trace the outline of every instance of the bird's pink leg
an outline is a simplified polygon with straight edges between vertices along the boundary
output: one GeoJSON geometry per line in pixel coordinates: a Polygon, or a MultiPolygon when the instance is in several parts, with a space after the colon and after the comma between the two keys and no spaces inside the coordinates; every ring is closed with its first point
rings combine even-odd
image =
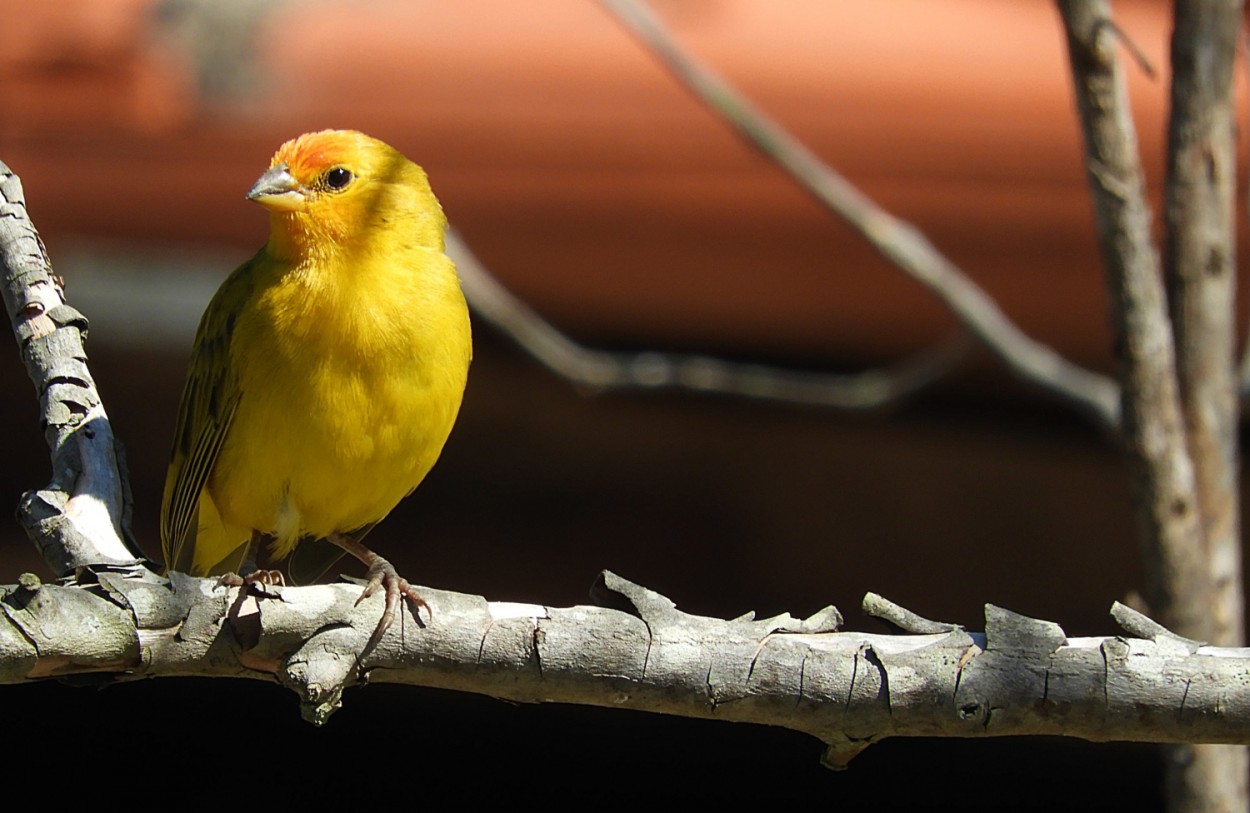
{"type": "Polygon", "coordinates": [[[393,621],[401,598],[406,599],[412,607],[414,615],[420,620],[419,610],[423,607],[432,618],[432,611],[427,602],[418,595],[408,581],[400,577],[391,563],[359,542],[343,534],[333,534],[326,539],[367,565],[367,583],[356,604],[374,594],[380,586],[385,590],[386,601],[383,613],[365,649],[371,648],[379,641],[393,621]]]}

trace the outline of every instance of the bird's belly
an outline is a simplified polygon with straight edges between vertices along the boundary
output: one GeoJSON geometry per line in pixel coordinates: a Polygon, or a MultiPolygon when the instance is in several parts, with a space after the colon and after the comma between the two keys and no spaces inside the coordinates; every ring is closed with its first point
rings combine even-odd
{"type": "Polygon", "coordinates": [[[351,531],[381,519],[424,478],[436,460],[448,436],[459,405],[460,391],[452,384],[409,377],[333,369],[330,364],[246,390],[208,485],[225,525],[258,530],[276,537],[274,556],[285,556],[302,536],[324,537],[333,533],[351,531]]]}

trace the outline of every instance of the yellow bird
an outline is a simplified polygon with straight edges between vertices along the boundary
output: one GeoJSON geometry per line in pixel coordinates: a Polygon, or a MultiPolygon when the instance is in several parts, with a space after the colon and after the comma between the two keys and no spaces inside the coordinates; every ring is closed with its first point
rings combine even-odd
{"type": "Polygon", "coordinates": [[[317,578],[346,551],[368,566],[365,598],[383,587],[387,604],[373,638],[378,639],[393,619],[400,597],[425,605],[391,564],[361,544],[363,536],[421,482],[440,454],[460,407],[471,356],[470,320],[455,268],[444,252],[445,217],[422,169],[386,144],[355,131],[321,131],[283,143],[247,196],[270,211],[270,238],[258,253],[229,276],[208,306],[199,324],[178,418],[162,504],[161,533],[167,568],[197,575],[219,575],[229,584],[280,579],[280,574],[255,569],[257,546],[268,540],[273,560],[292,554],[289,570],[295,581],[317,578]]]}

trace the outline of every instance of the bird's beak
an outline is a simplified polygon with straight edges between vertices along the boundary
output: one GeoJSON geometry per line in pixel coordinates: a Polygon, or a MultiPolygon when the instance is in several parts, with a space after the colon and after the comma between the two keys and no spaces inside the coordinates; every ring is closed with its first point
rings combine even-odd
{"type": "Polygon", "coordinates": [[[304,207],[306,199],[305,191],[294,177],[290,173],[286,164],[280,164],[271,168],[261,175],[247,195],[247,199],[258,203],[271,211],[298,211],[304,207]]]}

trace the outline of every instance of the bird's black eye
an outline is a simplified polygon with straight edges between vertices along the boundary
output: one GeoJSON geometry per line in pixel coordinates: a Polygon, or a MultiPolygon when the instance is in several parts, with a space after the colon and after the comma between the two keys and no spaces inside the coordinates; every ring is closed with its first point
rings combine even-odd
{"type": "Polygon", "coordinates": [[[325,173],[324,180],[327,187],[333,190],[340,190],[344,188],[352,181],[353,177],[352,173],[347,169],[340,167],[334,167],[325,173]]]}

